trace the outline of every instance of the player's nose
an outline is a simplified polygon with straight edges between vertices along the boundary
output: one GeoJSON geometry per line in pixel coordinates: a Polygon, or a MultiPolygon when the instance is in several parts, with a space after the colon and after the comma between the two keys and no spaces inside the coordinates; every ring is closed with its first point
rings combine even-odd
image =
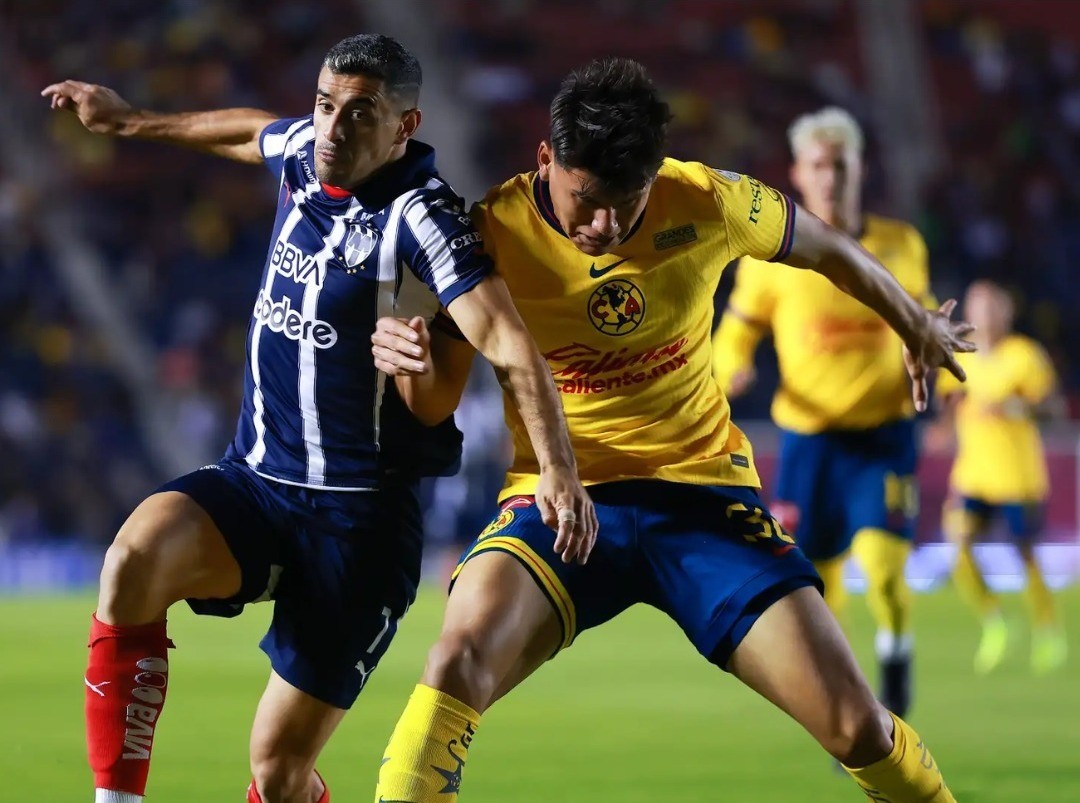
{"type": "Polygon", "coordinates": [[[617,222],[616,213],[613,208],[602,208],[594,211],[592,226],[597,233],[602,237],[608,238],[616,236],[620,229],[619,223],[617,222]]]}
{"type": "Polygon", "coordinates": [[[330,119],[326,128],[324,136],[330,142],[336,144],[343,142],[345,135],[345,122],[341,114],[334,114],[330,119]]]}

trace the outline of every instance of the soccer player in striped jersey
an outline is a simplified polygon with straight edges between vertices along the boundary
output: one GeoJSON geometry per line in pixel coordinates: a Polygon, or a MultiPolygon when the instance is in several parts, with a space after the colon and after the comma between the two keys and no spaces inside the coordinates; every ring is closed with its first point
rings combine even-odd
{"type": "MultiPolygon", "coordinates": [[[[754,351],[766,332],[772,332],[781,374],[771,413],[782,434],[772,510],[822,575],[827,603],[841,621],[847,598],[843,578],[844,562],[853,553],[867,580],[867,600],[877,625],[876,643],[881,701],[901,718],[910,705],[913,640],[910,624],[911,593],[904,575],[917,513],[915,414],[900,339],[881,318],[819,274],[744,257],[738,265],[733,292],[714,339],[714,372],[730,398],[742,394],[754,376],[754,351]]],[[[798,118],[788,130],[793,159],[791,179],[808,211],[851,235],[886,267],[904,289],[924,306],[936,308],[929,286],[927,248],[918,231],[907,222],[865,213],[862,207],[863,133],[852,116],[839,108],[827,108],[798,118]]]]}
{"type": "Polygon", "coordinates": [[[42,90],[55,108],[73,111],[90,131],[187,146],[249,164],[265,163],[278,183],[278,212],[249,327],[243,401],[235,438],[221,461],[169,482],[145,500],[122,526],[106,556],[91,633],[85,696],[87,739],[98,803],[138,803],[144,796],[153,739],[168,685],[166,612],[184,598],[196,612],[233,617],[249,602],[275,600],[274,619],[261,645],[273,668],[252,726],[250,802],[326,803],[330,793],[314,767],[320,751],[384,654],[417,590],[421,539],[418,478],[455,471],[461,436],[449,415],[429,428],[416,420],[373,362],[370,340],[379,316],[432,317],[442,305],[461,333],[492,361],[527,425],[542,464],[541,497],[546,522],[559,530],[553,545],[569,560],[588,549],[595,536],[595,512],[578,479],[558,396],[545,366],[455,193],[436,171],[432,148],[412,138],[419,124],[420,64],[405,48],[388,36],[362,35],[347,38],[328,51],[318,78],[313,115],[285,120],[252,108],[164,115],[133,109],[109,88],[68,80],[42,90]]]}
{"type": "MultiPolygon", "coordinates": [[[[597,61],[567,77],[552,104],[550,137],[538,148],[538,169],[493,188],[472,214],[559,386],[581,475],[593,497],[601,527],[598,543],[584,565],[552,561],[534,500],[538,463],[516,413],[506,409],[516,451],[496,517],[463,555],[448,602],[441,636],[387,746],[374,799],[382,802],[453,803],[484,711],[582,633],[641,601],[668,613],[706,660],[729,672],[793,717],[847,769],[869,798],[894,803],[949,803],[953,798],[918,734],[877,702],[820,592],[820,579],[809,561],[761,502],[751,446],[731,420],[728,403],[712,372],[712,301],[721,271],[730,260],[746,255],[816,270],[880,313],[897,330],[911,351],[917,404],[926,404],[926,373],[943,363],[959,373],[952,351],[972,348],[962,337],[971,327],[919,306],[886,269],[848,236],[795,206],[786,196],[747,176],[663,157],[669,111],[642,67],[626,58],[597,61]]],[[[404,398],[425,420],[438,421],[456,405],[467,377],[471,350],[436,330],[428,347],[423,327],[384,317],[374,340],[378,367],[395,375],[404,398]]]]}

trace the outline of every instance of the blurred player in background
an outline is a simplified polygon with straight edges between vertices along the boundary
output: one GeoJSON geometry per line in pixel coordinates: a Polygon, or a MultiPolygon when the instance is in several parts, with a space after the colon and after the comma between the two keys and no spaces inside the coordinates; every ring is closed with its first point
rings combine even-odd
{"type": "MultiPolygon", "coordinates": [[[[754,352],[764,333],[772,331],[780,369],[780,383],[772,404],[772,416],[782,434],[772,510],[822,575],[827,603],[842,621],[846,599],[842,569],[852,551],[867,579],[867,599],[877,625],[875,644],[879,666],[881,699],[886,707],[903,717],[911,702],[911,597],[904,571],[912,541],[917,510],[915,416],[900,337],[880,317],[819,274],[744,257],[737,269],[735,286],[715,337],[715,375],[732,398],[742,394],[755,379],[754,352]]],[[[851,115],[835,107],[797,118],[788,131],[794,159],[790,177],[808,211],[855,238],[889,270],[906,292],[926,307],[933,305],[928,282],[927,251],[920,234],[908,223],[864,213],[861,201],[864,176],[862,131],[851,115]]]]}
{"type": "MultiPolygon", "coordinates": [[[[597,61],[567,77],[552,104],[550,138],[539,145],[538,169],[492,189],[472,215],[562,393],[573,445],[601,523],[598,543],[586,561],[554,562],[534,502],[538,464],[515,411],[506,407],[515,450],[499,513],[462,557],[447,605],[441,637],[387,747],[375,797],[380,803],[454,801],[482,712],[585,631],[641,601],[671,615],[705,659],[732,674],[796,719],[875,799],[906,803],[954,800],[918,734],[876,701],[822,596],[813,566],[763,506],[750,443],[730,419],[728,402],[713,376],[710,337],[715,289],[725,264],[741,255],[788,262],[822,273],[888,318],[911,349],[919,404],[925,403],[926,372],[934,363],[955,366],[951,351],[972,347],[961,339],[969,327],[924,309],[854,239],[796,208],[786,196],[747,176],[664,158],[669,110],[640,64],[623,58],[597,61]]],[[[396,375],[403,398],[423,420],[440,421],[458,404],[473,350],[438,330],[429,335],[423,322],[383,318],[373,341],[378,367],[396,375]]]]}
{"type": "Polygon", "coordinates": [[[419,124],[420,65],[412,54],[388,36],[362,35],[344,40],[328,51],[318,78],[313,115],[285,120],[252,108],[166,115],[133,109],[111,90],[72,80],[45,88],[54,108],[71,110],[90,131],[183,145],[250,164],[266,163],[278,185],[278,213],[248,333],[244,396],[236,435],[223,460],[168,483],[144,501],[123,525],[106,556],[90,638],[85,698],[87,741],[98,803],[138,803],[144,797],[154,733],[168,686],[166,610],[185,598],[197,613],[234,617],[250,602],[275,599],[273,622],[262,644],[273,669],[252,729],[250,802],[326,803],[330,792],[314,769],[317,756],[381,659],[415,594],[420,567],[421,531],[417,489],[419,478],[454,471],[462,442],[452,418],[421,426],[373,364],[369,339],[381,314],[433,316],[442,304],[467,338],[495,364],[541,455],[544,519],[561,527],[556,546],[575,551],[592,543],[595,515],[577,476],[557,394],[544,363],[487,257],[475,247],[479,237],[453,191],[436,173],[433,149],[411,138],[419,124]]]}
{"type": "Polygon", "coordinates": [[[1054,602],[1035,557],[1034,546],[1041,532],[1048,480],[1037,419],[1060,414],[1063,400],[1055,394],[1056,376],[1047,354],[1033,339],[1012,332],[1013,302],[1005,290],[991,281],[978,281],[968,289],[963,307],[967,319],[977,327],[973,337],[980,351],[959,360],[969,376],[964,386],[943,373],[938,380],[938,391],[943,400],[943,417],[946,427],[954,423],[958,449],[950,480],[950,497],[944,514],[943,529],[959,550],[953,576],[959,592],[982,619],[983,633],[975,658],[975,671],[986,674],[1000,664],[1006,652],[1007,627],[997,598],[989,589],[974,558],[972,543],[987,532],[995,516],[1003,518],[1022,558],[1027,576],[1026,593],[1032,627],[1031,666],[1036,673],[1047,673],[1065,664],[1067,642],[1056,612],[1054,602]]]}

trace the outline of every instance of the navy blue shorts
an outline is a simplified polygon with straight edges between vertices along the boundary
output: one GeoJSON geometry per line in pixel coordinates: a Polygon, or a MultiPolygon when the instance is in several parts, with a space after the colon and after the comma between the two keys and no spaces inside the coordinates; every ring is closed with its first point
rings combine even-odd
{"type": "Polygon", "coordinates": [[[1045,516],[1045,505],[1039,501],[1023,501],[1000,503],[989,502],[979,498],[961,496],[950,499],[945,515],[951,519],[948,529],[969,537],[978,537],[986,534],[997,516],[1003,519],[1010,537],[1019,542],[1030,542],[1035,540],[1043,529],[1045,516]]]}
{"type": "Polygon", "coordinates": [[[553,550],[555,533],[543,523],[532,497],[514,497],[506,501],[493,521],[465,551],[454,576],[471,557],[494,549],[514,556],[530,572],[555,609],[562,626],[562,648],[570,645],[579,632],[601,624],[639,601],[664,611],[680,626],[698,651],[722,668],[760,615],[773,603],[802,586],[822,586],[815,569],[765,509],[753,488],[702,486],[652,480],[633,480],[590,486],[600,525],[598,541],[586,565],[564,564],[553,550]]]}
{"type": "Polygon", "coordinates": [[[782,435],[774,499],[771,504],[774,514],[793,535],[807,557],[816,562],[837,557],[849,551],[855,533],[867,527],[884,530],[908,540],[913,539],[918,508],[918,493],[916,480],[917,448],[913,421],[903,420],[872,429],[857,431],[831,431],[810,435],[784,431],[782,435]]]}
{"type": "Polygon", "coordinates": [[[411,482],[393,483],[373,491],[346,492],[310,489],[277,482],[258,475],[240,461],[225,460],[173,480],[157,490],[183,492],[206,510],[225,538],[242,571],[241,591],[228,600],[188,600],[195,613],[235,617],[247,603],[274,600],[272,625],[261,642],[275,672],[293,686],[329,704],[346,709],[351,706],[394,637],[399,621],[415,598],[420,570],[422,535],[417,486],[411,482]]]}

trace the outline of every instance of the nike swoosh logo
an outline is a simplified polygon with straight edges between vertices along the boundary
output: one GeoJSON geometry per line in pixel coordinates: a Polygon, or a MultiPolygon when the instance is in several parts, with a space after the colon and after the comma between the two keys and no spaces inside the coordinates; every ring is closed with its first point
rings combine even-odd
{"type": "Polygon", "coordinates": [[[626,258],[618,261],[598,270],[594,262],[590,267],[589,273],[592,278],[599,278],[630,259],[626,258]]]}

